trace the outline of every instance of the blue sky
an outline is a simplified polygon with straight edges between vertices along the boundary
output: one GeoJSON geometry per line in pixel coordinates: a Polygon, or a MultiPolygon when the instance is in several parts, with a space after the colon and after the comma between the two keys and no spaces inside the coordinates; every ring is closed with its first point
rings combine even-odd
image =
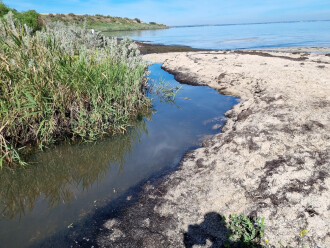
{"type": "Polygon", "coordinates": [[[137,17],[146,22],[153,21],[170,25],[209,24],[238,23],[273,21],[309,20],[314,19],[321,20],[330,19],[330,0],[23,0],[2,0],[5,4],[20,11],[34,9],[41,13],[71,13],[80,14],[100,14],[133,18],[137,17]]]}

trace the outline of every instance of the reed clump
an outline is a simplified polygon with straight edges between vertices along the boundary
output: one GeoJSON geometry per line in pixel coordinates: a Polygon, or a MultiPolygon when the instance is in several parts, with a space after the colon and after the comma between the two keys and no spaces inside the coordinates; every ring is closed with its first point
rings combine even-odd
{"type": "Polygon", "coordinates": [[[150,101],[145,95],[147,64],[141,59],[136,45],[130,40],[126,39],[118,44],[116,40],[101,36],[100,33],[92,33],[84,27],[79,27],[75,25],[69,26],[59,23],[52,23],[48,25],[41,31],[33,32],[28,26],[22,26],[9,12],[0,23],[0,168],[5,164],[25,164],[22,157],[31,145],[41,148],[56,141],[68,138],[73,139],[93,140],[107,133],[117,133],[125,131],[130,121],[141,109],[150,105],[150,101]]]}

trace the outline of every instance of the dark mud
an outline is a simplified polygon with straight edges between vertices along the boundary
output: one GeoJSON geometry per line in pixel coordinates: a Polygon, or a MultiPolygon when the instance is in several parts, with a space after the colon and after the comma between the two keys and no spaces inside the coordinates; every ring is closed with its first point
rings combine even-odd
{"type": "Polygon", "coordinates": [[[144,42],[136,41],[134,41],[138,44],[141,54],[163,53],[176,52],[183,52],[202,51],[211,51],[213,50],[203,49],[198,49],[187,46],[172,45],[152,44],[144,42]]]}
{"type": "MultiPolygon", "coordinates": [[[[265,57],[269,57],[280,58],[293,61],[304,61],[308,59],[308,57],[304,56],[302,56],[298,58],[290,57],[291,56],[286,56],[276,55],[264,52],[254,51],[235,50],[233,50],[233,51],[234,53],[239,54],[246,55],[244,54],[251,55],[255,55],[265,57]]],[[[299,53],[291,53],[294,54],[301,54],[299,53]]]]}

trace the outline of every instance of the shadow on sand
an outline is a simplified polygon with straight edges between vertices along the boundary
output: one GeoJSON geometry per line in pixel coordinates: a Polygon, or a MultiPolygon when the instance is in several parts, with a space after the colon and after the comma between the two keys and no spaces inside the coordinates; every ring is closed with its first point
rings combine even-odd
{"type": "Polygon", "coordinates": [[[255,244],[255,245],[248,244],[241,242],[234,242],[228,243],[228,236],[232,233],[226,226],[221,215],[215,212],[211,212],[204,215],[204,220],[201,224],[189,225],[188,232],[184,233],[184,244],[186,248],[191,248],[195,245],[203,246],[207,245],[206,247],[216,248],[225,247],[245,248],[247,247],[262,248],[263,246],[255,244]]]}

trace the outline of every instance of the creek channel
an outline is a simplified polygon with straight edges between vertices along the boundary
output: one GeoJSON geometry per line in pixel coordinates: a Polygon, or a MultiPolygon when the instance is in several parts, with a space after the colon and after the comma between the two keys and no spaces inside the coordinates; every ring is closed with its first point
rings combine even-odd
{"type": "Polygon", "coordinates": [[[219,132],[225,121],[224,114],[237,103],[238,99],[234,97],[221,95],[218,91],[205,86],[180,85],[172,75],[161,69],[161,64],[154,64],[149,67],[151,82],[162,80],[172,87],[182,87],[176,96],[174,102],[166,102],[155,94],[149,95],[153,100],[153,113],[141,120],[125,134],[102,140],[95,143],[88,143],[71,145],[65,144],[34,154],[31,159],[34,163],[25,168],[3,169],[0,174],[0,247],[65,247],[73,240],[69,238],[75,232],[82,230],[88,221],[98,216],[98,212],[111,211],[128,206],[134,202],[142,185],[149,181],[171,172],[177,168],[184,154],[188,151],[200,147],[203,140],[207,135],[213,135],[219,132]]]}

